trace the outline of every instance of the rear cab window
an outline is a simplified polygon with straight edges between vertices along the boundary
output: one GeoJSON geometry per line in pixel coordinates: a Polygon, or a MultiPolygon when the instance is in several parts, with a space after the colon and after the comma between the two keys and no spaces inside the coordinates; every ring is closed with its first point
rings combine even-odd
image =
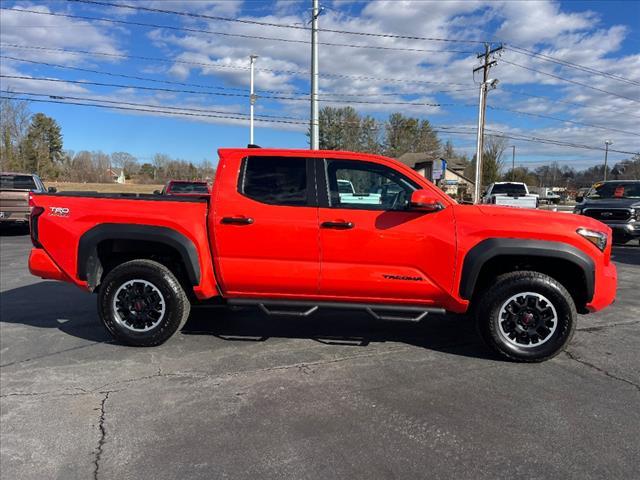
{"type": "Polygon", "coordinates": [[[208,194],[209,192],[207,184],[203,183],[175,182],[170,185],[169,192],[174,193],[183,193],[204,194],[208,194]]]}
{"type": "Polygon", "coordinates": [[[494,185],[491,191],[492,194],[503,194],[517,196],[526,196],[527,192],[525,187],[523,184],[515,183],[503,183],[499,184],[494,184],[494,185]]]}
{"type": "Polygon", "coordinates": [[[244,158],[241,169],[238,186],[238,192],[247,197],[264,204],[286,206],[311,206],[315,204],[315,188],[312,189],[309,172],[313,169],[309,159],[296,157],[253,156],[244,158]]]}
{"type": "Polygon", "coordinates": [[[0,176],[0,189],[13,190],[24,190],[35,191],[39,189],[35,181],[33,176],[29,175],[8,175],[4,174],[0,176]]]}

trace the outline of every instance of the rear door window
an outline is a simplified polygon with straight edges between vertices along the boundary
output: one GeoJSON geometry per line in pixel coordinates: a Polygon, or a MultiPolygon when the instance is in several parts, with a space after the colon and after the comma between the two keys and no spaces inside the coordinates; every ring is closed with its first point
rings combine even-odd
{"type": "Polygon", "coordinates": [[[266,157],[257,156],[244,158],[239,185],[239,193],[247,197],[265,204],[289,206],[306,206],[311,204],[308,175],[307,160],[303,158],[289,157],[266,157]]]}

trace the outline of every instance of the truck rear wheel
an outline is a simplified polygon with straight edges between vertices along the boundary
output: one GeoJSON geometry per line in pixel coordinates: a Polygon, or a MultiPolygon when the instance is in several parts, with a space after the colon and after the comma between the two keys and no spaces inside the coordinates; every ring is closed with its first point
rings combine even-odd
{"type": "Polygon", "coordinates": [[[98,305],[99,315],[107,330],[118,340],[130,345],[139,346],[153,346],[162,344],[174,334],[187,320],[190,310],[190,303],[180,283],[169,269],[160,263],[149,260],[133,260],[115,267],[106,277],[101,285],[98,296],[98,305]]]}
{"type": "Polygon", "coordinates": [[[551,358],[560,353],[573,336],[577,319],[576,307],[570,293],[556,280],[539,272],[527,271],[520,271],[498,276],[493,286],[482,294],[477,310],[477,324],[481,335],[487,344],[502,356],[515,361],[526,362],[540,362],[551,358]]]}

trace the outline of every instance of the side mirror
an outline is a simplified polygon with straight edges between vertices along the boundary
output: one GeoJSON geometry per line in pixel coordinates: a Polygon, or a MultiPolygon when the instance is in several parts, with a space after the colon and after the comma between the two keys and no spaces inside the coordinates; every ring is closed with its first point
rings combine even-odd
{"type": "Polygon", "coordinates": [[[153,193],[155,195],[160,195],[161,193],[161,191],[159,190],[154,190],[153,193]]]}
{"type": "Polygon", "coordinates": [[[57,188],[55,187],[48,187],[47,192],[50,193],[55,193],[57,192],[57,188]]]}
{"type": "Polygon", "coordinates": [[[577,203],[581,203],[584,199],[584,196],[576,196],[575,200],[576,200],[577,203]]]}
{"type": "Polygon", "coordinates": [[[420,189],[413,192],[411,196],[410,203],[410,209],[414,211],[431,212],[435,212],[443,209],[444,207],[433,194],[429,191],[424,189],[420,189]]]}

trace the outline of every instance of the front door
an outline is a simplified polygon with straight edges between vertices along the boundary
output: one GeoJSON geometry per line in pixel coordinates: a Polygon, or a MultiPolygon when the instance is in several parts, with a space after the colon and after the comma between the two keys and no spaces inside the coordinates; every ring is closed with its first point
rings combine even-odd
{"type": "Polygon", "coordinates": [[[319,210],[321,262],[320,295],[356,302],[417,303],[440,306],[451,288],[455,256],[455,229],[452,207],[438,212],[428,213],[409,210],[410,195],[414,190],[425,187],[402,173],[389,162],[357,161],[327,159],[318,171],[326,177],[327,192],[319,210]]]}
{"type": "Polygon", "coordinates": [[[312,161],[304,158],[283,156],[279,157],[255,155],[241,159],[230,159],[226,161],[224,171],[218,171],[219,181],[224,182],[218,190],[225,193],[225,198],[215,199],[212,230],[214,237],[216,270],[223,292],[229,296],[280,296],[317,295],[319,276],[318,210],[312,161]]]}

